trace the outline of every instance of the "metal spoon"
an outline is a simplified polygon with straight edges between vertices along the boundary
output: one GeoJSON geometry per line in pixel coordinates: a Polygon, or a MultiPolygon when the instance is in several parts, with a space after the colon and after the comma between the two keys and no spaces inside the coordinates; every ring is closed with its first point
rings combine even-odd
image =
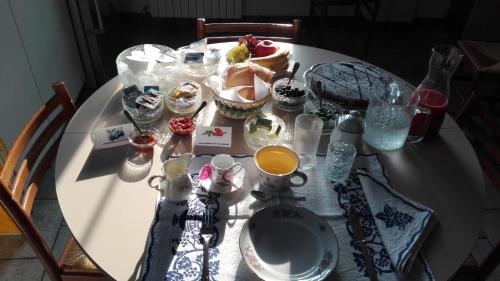
{"type": "Polygon", "coordinates": [[[288,80],[287,85],[287,87],[290,83],[292,79],[296,73],[300,66],[300,63],[299,62],[295,62],[294,64],[288,80]]]}
{"type": "Polygon", "coordinates": [[[323,95],[323,86],[321,81],[317,81],[316,84],[317,89],[319,98],[319,103],[320,111],[323,111],[322,101],[323,95]]]}
{"type": "Polygon", "coordinates": [[[250,194],[255,198],[261,201],[267,201],[275,197],[279,197],[284,199],[288,199],[298,201],[305,201],[306,199],[306,197],[300,196],[301,197],[296,196],[292,196],[286,195],[284,196],[274,195],[260,191],[253,190],[250,194]]]}
{"type": "Polygon", "coordinates": [[[130,122],[131,121],[135,128],[137,129],[141,136],[146,137],[146,136],[139,127],[134,120],[128,111],[124,110],[123,111],[124,115],[128,118],[130,122]]]}
{"type": "Polygon", "coordinates": [[[196,111],[191,117],[191,119],[194,119],[197,115],[207,104],[206,100],[205,102],[204,100],[196,111]]]}

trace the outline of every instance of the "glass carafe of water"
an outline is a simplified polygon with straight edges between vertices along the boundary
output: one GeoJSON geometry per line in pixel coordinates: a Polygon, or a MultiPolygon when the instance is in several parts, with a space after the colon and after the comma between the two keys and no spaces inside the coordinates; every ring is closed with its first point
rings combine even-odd
{"type": "MultiPolygon", "coordinates": [[[[419,135],[409,135],[410,126],[416,113],[426,114],[430,114],[430,110],[418,106],[419,100],[419,95],[414,92],[413,88],[405,83],[397,83],[394,81],[389,81],[385,90],[374,91],[370,96],[370,100],[365,118],[365,130],[363,136],[364,142],[375,148],[382,150],[394,150],[403,146],[406,141],[415,142],[421,141],[425,133],[424,131],[419,131],[419,135]]],[[[430,118],[425,119],[430,120],[430,118]]]]}

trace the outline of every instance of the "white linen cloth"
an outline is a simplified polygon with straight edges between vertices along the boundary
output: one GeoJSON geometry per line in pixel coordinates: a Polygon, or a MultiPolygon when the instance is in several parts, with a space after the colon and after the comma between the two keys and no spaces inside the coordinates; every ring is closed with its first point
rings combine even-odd
{"type": "Polygon", "coordinates": [[[434,224],[435,218],[433,210],[403,196],[390,187],[388,183],[378,180],[363,170],[358,170],[358,174],[361,185],[378,230],[393,264],[400,275],[405,276],[410,272],[413,263],[419,252],[420,248],[427,237],[434,224]]]}
{"type": "MultiPolygon", "coordinates": [[[[362,254],[347,219],[350,206],[354,205],[360,213],[360,222],[365,233],[366,243],[373,261],[379,280],[402,280],[399,269],[410,271],[403,279],[419,281],[434,280],[432,273],[424,257],[420,255],[411,263],[423,240],[416,239],[411,250],[404,252],[412,253],[401,262],[402,266],[398,267],[392,255],[397,252],[398,245],[402,245],[398,239],[392,239],[388,248],[384,245],[386,234],[381,234],[379,225],[377,215],[381,209],[377,204],[373,217],[371,205],[366,198],[385,200],[389,198],[374,196],[371,191],[365,198],[364,188],[376,190],[366,178],[370,177],[380,183],[389,184],[386,175],[376,155],[358,155],[353,169],[363,169],[360,179],[356,172],[352,172],[349,180],[344,185],[328,183],[323,175],[324,156],[317,157],[315,168],[307,171],[309,180],[305,186],[295,188],[291,193],[300,196],[306,196],[307,200],[303,202],[296,202],[288,200],[271,200],[265,203],[257,201],[248,194],[251,189],[260,189],[252,157],[238,157],[236,160],[242,163],[246,171],[244,187],[226,194],[208,192],[200,186],[197,180],[197,173],[202,166],[210,161],[211,156],[199,156],[193,159],[190,169],[193,174],[194,191],[187,201],[180,203],[171,203],[159,200],[156,215],[151,228],[142,269],[142,280],[199,280],[201,276],[202,256],[202,245],[199,240],[199,233],[202,215],[206,205],[214,211],[216,224],[216,230],[210,250],[210,280],[260,280],[244,262],[239,249],[239,236],[246,219],[260,208],[282,202],[306,208],[323,217],[331,226],[339,242],[339,261],[334,271],[326,280],[369,280],[362,254]]],[[[399,202],[388,200],[393,204],[400,210],[399,202]]],[[[414,217],[413,222],[419,221],[420,217],[414,217]]],[[[411,214],[410,209],[400,209],[411,214]]],[[[393,193],[387,192],[388,197],[393,193]]]]}

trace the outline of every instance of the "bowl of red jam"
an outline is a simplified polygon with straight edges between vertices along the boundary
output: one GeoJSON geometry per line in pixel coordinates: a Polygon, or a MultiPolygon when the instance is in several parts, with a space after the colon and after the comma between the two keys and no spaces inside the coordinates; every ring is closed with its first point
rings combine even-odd
{"type": "Polygon", "coordinates": [[[142,129],[142,134],[135,128],[130,131],[129,136],[129,142],[134,146],[140,149],[149,149],[153,147],[158,141],[159,136],[159,132],[157,129],[153,128],[142,129]]]}
{"type": "Polygon", "coordinates": [[[195,119],[194,119],[190,117],[179,117],[177,118],[173,118],[169,120],[169,129],[174,133],[182,136],[186,136],[190,134],[194,131],[195,127],[195,119]]]}

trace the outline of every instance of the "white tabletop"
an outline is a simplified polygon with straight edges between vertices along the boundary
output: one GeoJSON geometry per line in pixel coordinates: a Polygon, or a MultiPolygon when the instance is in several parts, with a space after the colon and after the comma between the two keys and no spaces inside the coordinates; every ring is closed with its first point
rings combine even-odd
{"type": "MultiPolygon", "coordinates": [[[[109,275],[117,280],[129,280],[141,259],[154,212],[157,193],[147,185],[148,175],[159,174],[162,160],[172,152],[193,151],[197,154],[212,153],[253,154],[245,144],[242,135],[242,121],[228,119],[219,115],[212,100],[207,97],[209,104],[199,117],[202,125],[214,124],[233,127],[233,145],[231,149],[215,148],[208,150],[195,146],[190,137],[183,138],[173,146],[169,141],[165,147],[156,145],[150,169],[135,170],[126,165],[127,146],[95,151],[92,136],[93,129],[128,123],[122,115],[121,98],[116,94],[123,86],[116,76],[100,88],[82,105],[66,129],[59,148],[56,161],[56,186],[58,199],[65,219],[73,235],[90,258],[109,275]]],[[[438,222],[424,245],[423,250],[437,280],[447,280],[457,270],[471,250],[482,225],[484,214],[484,183],[481,169],[470,143],[454,121],[447,115],[439,135],[434,141],[409,145],[396,151],[380,152],[365,146],[363,152],[378,152],[395,188],[401,193],[434,209],[437,213],[438,222]]],[[[334,52],[300,45],[289,45],[295,60],[301,62],[301,67],[296,77],[302,77],[302,73],[316,63],[335,60],[354,61],[358,60],[334,52]]],[[[217,44],[224,54],[235,43],[217,44]]],[[[296,115],[279,113],[288,125],[296,115]]],[[[320,145],[320,152],[324,152],[327,141],[325,136],[320,145]]],[[[264,110],[275,111],[269,102],[264,110]]]]}

